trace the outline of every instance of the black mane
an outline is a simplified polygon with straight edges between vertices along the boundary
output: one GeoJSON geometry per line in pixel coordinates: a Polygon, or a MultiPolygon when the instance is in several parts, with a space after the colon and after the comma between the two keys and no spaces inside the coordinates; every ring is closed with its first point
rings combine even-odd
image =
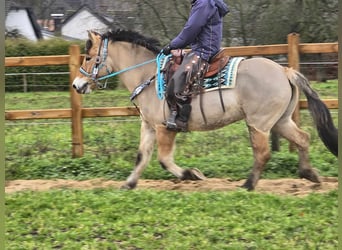
{"type": "Polygon", "coordinates": [[[107,38],[111,41],[119,41],[128,42],[145,47],[146,48],[157,54],[158,53],[159,53],[161,49],[160,46],[160,42],[156,39],[148,37],[146,37],[137,32],[133,31],[123,30],[119,29],[114,31],[109,31],[102,35],[103,38],[107,38]]]}

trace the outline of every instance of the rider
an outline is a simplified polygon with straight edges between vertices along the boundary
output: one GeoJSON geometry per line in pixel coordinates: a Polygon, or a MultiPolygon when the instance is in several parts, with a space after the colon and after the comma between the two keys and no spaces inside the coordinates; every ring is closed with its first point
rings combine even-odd
{"type": "Polygon", "coordinates": [[[191,46],[191,51],[185,55],[180,66],[168,82],[168,89],[166,95],[167,100],[171,110],[171,114],[166,123],[166,129],[178,131],[187,131],[187,124],[191,110],[191,104],[190,96],[184,93],[186,86],[186,80],[192,79],[199,80],[195,76],[197,73],[202,78],[208,66],[208,63],[213,56],[219,52],[221,43],[222,35],[223,18],[229,11],[227,5],[221,0],[191,0],[191,8],[189,17],[182,31],[167,45],[162,49],[162,53],[166,55],[170,54],[171,50],[182,49],[189,45],[191,46]]]}

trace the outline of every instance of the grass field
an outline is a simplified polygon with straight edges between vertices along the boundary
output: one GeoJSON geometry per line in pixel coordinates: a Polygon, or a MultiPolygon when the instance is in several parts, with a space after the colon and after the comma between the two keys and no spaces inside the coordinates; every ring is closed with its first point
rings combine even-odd
{"type": "Polygon", "coordinates": [[[7,196],[6,249],[97,249],[166,249],[182,250],[195,249],[201,250],[224,249],[298,249],[337,249],[337,192],[321,195],[311,195],[304,198],[284,197],[253,193],[245,191],[227,192],[186,193],[165,191],[146,191],[139,190],[130,192],[98,189],[89,191],[69,190],[42,192],[24,192],[7,196]]]}
{"type": "MultiPolygon", "coordinates": [[[[185,249],[337,249],[337,190],[324,194],[312,194],[306,197],[277,196],[243,191],[229,192],[198,192],[186,193],[166,191],[138,190],[130,192],[108,189],[84,190],[66,190],[43,192],[22,192],[6,195],[6,249],[185,249]]],[[[134,164],[139,140],[139,118],[133,117],[126,119],[112,118],[85,119],[84,130],[85,156],[78,159],[71,159],[71,128],[68,120],[7,121],[5,129],[6,157],[6,179],[83,179],[100,178],[122,180],[128,176],[134,164]]],[[[246,128],[243,122],[239,122],[217,131],[188,133],[177,138],[176,162],[185,167],[198,167],[208,177],[242,179],[247,178],[252,162],[252,154],[246,128]]],[[[35,92],[31,93],[6,93],[6,110],[25,109],[66,108],[70,106],[69,92],[35,92]]],[[[337,176],[337,159],[327,151],[319,139],[307,111],[301,111],[301,127],[311,135],[310,159],[322,176],[337,176]]],[[[261,178],[297,177],[297,154],[288,152],[288,142],[280,139],[281,151],[274,153],[261,178]]],[[[127,90],[99,91],[83,97],[84,107],[115,106],[130,105],[127,90]]],[[[142,176],[147,179],[169,179],[174,177],[160,168],[154,154],[151,163],[142,176]]],[[[323,98],[337,98],[337,81],[313,85],[323,98]]],[[[336,127],[337,123],[337,112],[332,111],[336,127]]]]}

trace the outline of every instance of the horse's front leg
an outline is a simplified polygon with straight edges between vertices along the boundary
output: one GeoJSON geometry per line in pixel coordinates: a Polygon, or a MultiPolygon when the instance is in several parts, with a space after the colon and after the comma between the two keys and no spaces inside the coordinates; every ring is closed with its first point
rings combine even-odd
{"type": "Polygon", "coordinates": [[[142,120],[140,135],[140,143],[138,152],[134,169],[124,184],[121,188],[126,189],[132,189],[136,187],[138,180],[140,177],[143,171],[146,167],[150,161],[154,146],[156,135],[155,131],[150,125],[143,121],[142,120]]]}
{"type": "Polygon", "coordinates": [[[182,180],[204,180],[205,176],[197,169],[184,169],[178,166],[174,162],[174,155],[173,157],[175,146],[175,138],[177,133],[166,129],[165,126],[158,126],[156,130],[157,132],[158,159],[163,169],[167,170],[178,178],[182,180]]]}

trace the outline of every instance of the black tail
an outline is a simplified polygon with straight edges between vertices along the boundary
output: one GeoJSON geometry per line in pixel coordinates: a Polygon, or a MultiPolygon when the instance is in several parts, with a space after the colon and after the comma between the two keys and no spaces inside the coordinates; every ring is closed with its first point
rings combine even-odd
{"type": "Polygon", "coordinates": [[[306,97],[308,102],[308,108],[312,116],[318,132],[319,136],[324,144],[329,150],[332,153],[336,156],[338,156],[338,131],[334,124],[329,110],[326,106],[320,99],[317,93],[312,89],[308,80],[306,77],[297,71],[289,69],[288,68],[287,73],[289,79],[292,83],[297,85],[302,90],[306,97]]]}

